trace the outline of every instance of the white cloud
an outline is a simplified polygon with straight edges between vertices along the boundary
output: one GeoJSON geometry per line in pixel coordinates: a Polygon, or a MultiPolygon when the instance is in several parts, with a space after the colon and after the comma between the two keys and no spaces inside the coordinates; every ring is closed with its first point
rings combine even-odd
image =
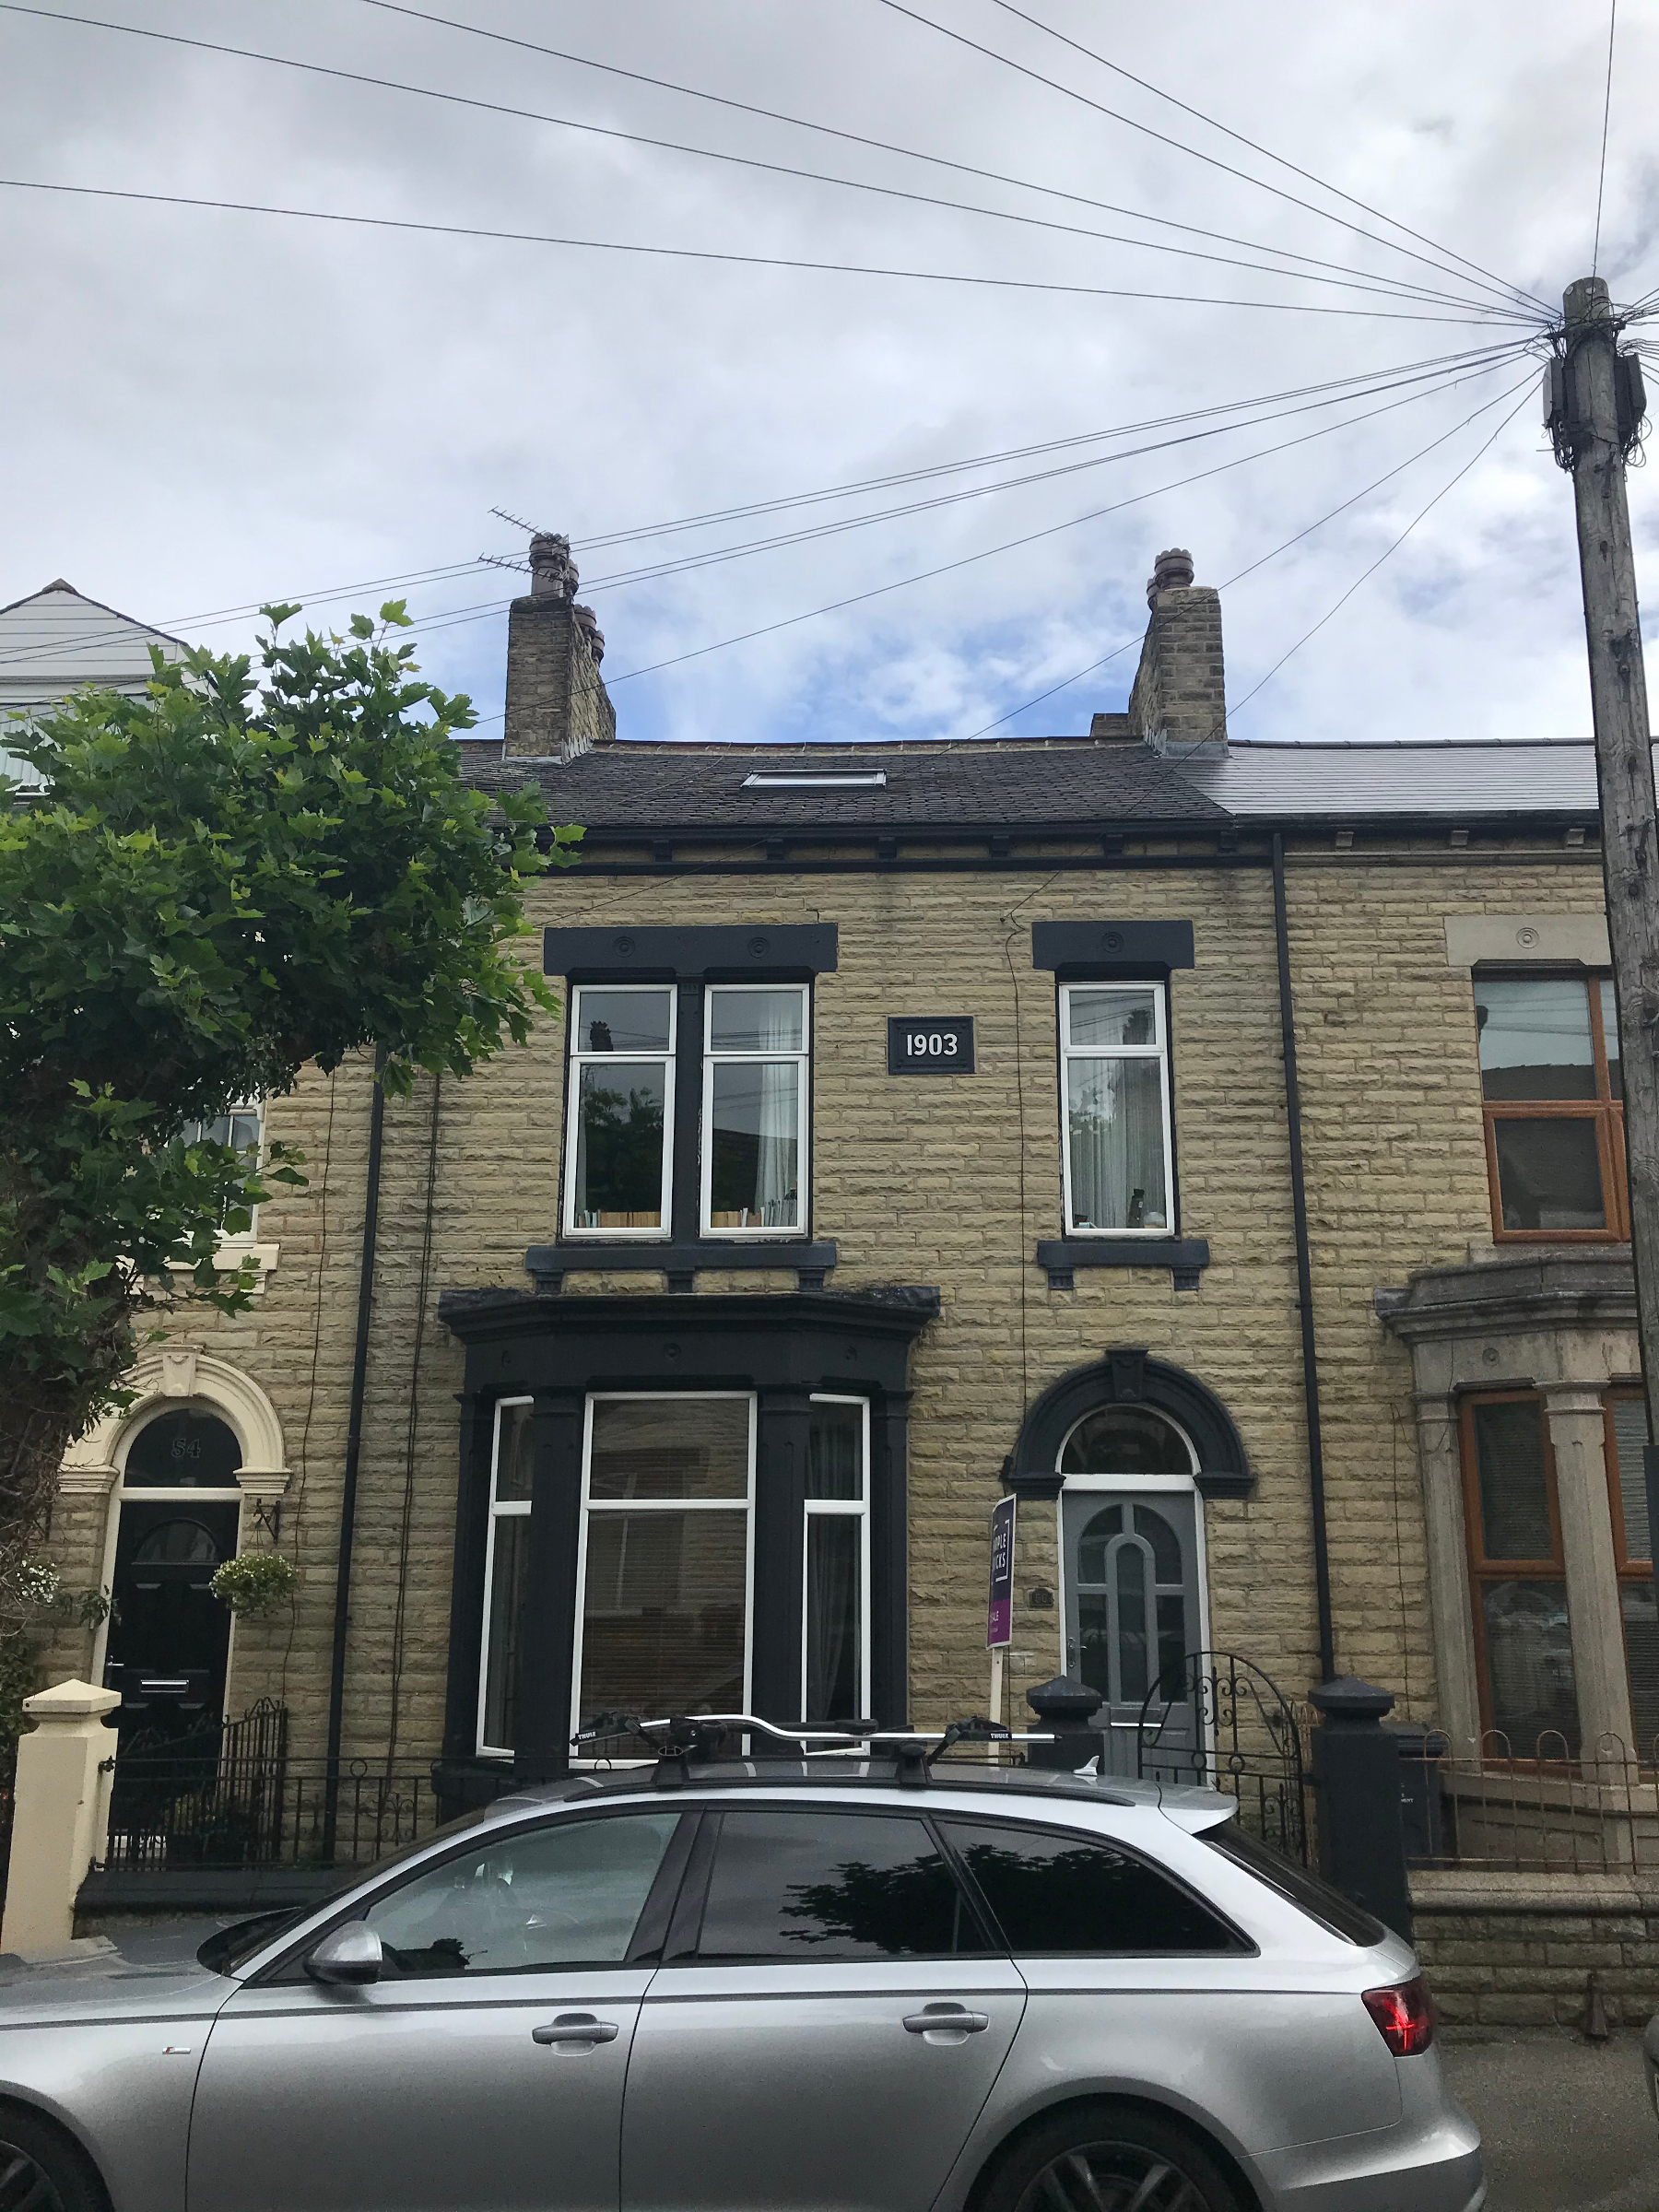
{"type": "MultiPolygon", "coordinates": [[[[185,620],[228,604],[521,549],[493,503],[571,532],[589,580],[689,546],[733,543],[861,505],[587,553],[582,537],[1357,373],[1476,344],[1481,330],[747,268],[11,192],[0,232],[0,404],[10,430],[0,600],[60,575],[138,616],[241,646],[253,626],[185,620]]],[[[1157,488],[1324,419],[1312,416],[655,582],[594,592],[614,676],[978,553],[1137,493],[1142,503],[618,688],[625,733],[731,737],[967,734],[1137,633],[1151,554],[1184,543],[1206,582],[1241,570],[1528,372],[1525,366],[1179,489],[1157,488]]],[[[1279,279],[756,172],[102,31],[0,16],[0,125],[15,176],[702,249],[1243,298],[1302,297],[1279,279]]],[[[1553,300],[1589,260],[1605,50],[1601,10],[1411,0],[1102,12],[1080,0],[1032,0],[1034,13],[1458,253],[1553,300]]],[[[1326,222],[1159,145],[866,1],[466,2],[456,17],[963,161],[1396,277],[1473,290],[1363,240],[1372,218],[1326,222]]],[[[1542,448],[1531,392],[1514,424],[1238,720],[1249,735],[1563,735],[1588,724],[1569,488],[1542,448]]],[[[348,1],[109,0],[124,19],[700,145],[1121,231],[1123,220],[680,99],[348,1]]],[[[1231,691],[1241,698],[1474,453],[1500,408],[1236,587],[1225,603],[1231,691]]],[[[1659,76],[1659,29],[1631,10],[1621,24],[1602,265],[1625,298],[1659,281],[1659,181],[1641,128],[1659,76]]],[[[980,0],[918,0],[924,10],[1106,104],[1326,206],[1329,198],[980,0]]],[[[428,669],[499,708],[505,621],[499,614],[426,633],[428,669]]],[[[1007,727],[1076,730],[1126,693],[1132,653],[1007,727]]],[[[514,581],[488,569],[410,593],[422,616],[505,600],[514,581]]],[[[1631,477],[1640,550],[1659,543],[1659,500],[1641,471],[1631,477]]]]}

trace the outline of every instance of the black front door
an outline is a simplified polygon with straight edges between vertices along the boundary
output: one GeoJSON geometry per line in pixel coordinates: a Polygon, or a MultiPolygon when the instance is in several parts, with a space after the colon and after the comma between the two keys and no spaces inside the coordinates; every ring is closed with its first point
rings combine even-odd
{"type": "Polygon", "coordinates": [[[223,1716],[230,1612],[212,1593],[209,1583],[218,1565],[236,1552],[239,1508],[235,1502],[147,1501],[127,1498],[121,1505],[105,1672],[106,1686],[123,1693],[118,1724],[124,1735],[146,1731],[169,1740],[215,1727],[223,1716]]]}

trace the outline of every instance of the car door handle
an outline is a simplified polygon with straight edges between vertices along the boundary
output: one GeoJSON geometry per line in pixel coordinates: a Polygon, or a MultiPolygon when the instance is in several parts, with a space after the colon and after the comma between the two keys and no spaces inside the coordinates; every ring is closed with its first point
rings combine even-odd
{"type": "Polygon", "coordinates": [[[555,2047],[587,2048],[615,2041],[620,2032],[617,2024],[601,2020],[590,2014],[574,2013],[559,2016],[551,2022],[532,2029],[532,2039],[537,2044],[555,2047]]]}
{"type": "Polygon", "coordinates": [[[921,2035],[946,2033],[957,2040],[963,2036],[985,2031],[990,2024],[989,2017],[982,2013],[971,2011],[953,2002],[941,2002],[927,2006],[920,2012],[903,2017],[902,2024],[907,2032],[921,2035]]]}

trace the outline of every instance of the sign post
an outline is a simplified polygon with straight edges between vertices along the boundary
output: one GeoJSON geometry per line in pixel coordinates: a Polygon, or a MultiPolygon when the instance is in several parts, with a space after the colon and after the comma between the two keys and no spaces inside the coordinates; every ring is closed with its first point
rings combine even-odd
{"type": "Polygon", "coordinates": [[[1004,1696],[1004,1654],[1012,1639],[1013,1572],[1017,1498],[1011,1493],[999,1500],[992,1515],[986,1641],[991,1655],[990,1719],[1002,1723],[1004,1696]]]}

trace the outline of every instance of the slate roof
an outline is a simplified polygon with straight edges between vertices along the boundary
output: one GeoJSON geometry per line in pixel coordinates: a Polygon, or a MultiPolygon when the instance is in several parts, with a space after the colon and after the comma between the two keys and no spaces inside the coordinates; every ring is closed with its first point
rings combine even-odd
{"type": "Polygon", "coordinates": [[[592,837],[835,832],[1073,830],[1124,824],[1168,827],[1374,819],[1467,821],[1533,816],[1595,817],[1594,749],[1588,740],[1398,744],[1241,744],[1164,753],[1123,738],[1054,737],[941,743],[873,743],[858,747],[697,745],[620,740],[571,760],[501,758],[493,746],[466,746],[467,782],[490,793],[536,783],[557,819],[583,822],[592,837]],[[756,788],[745,785],[749,773],[831,774],[883,769],[885,786],[756,788]]]}
{"type": "Polygon", "coordinates": [[[1080,738],[907,746],[884,743],[856,749],[709,746],[621,742],[594,748],[566,765],[517,759],[470,761],[467,779],[488,791],[521,787],[527,777],[540,785],[556,815],[609,833],[688,830],[1048,827],[1112,820],[1209,823],[1226,820],[1225,807],[1177,776],[1143,746],[1080,738]],[[756,789],[744,786],[750,772],[830,774],[883,769],[886,786],[756,789]]]}

